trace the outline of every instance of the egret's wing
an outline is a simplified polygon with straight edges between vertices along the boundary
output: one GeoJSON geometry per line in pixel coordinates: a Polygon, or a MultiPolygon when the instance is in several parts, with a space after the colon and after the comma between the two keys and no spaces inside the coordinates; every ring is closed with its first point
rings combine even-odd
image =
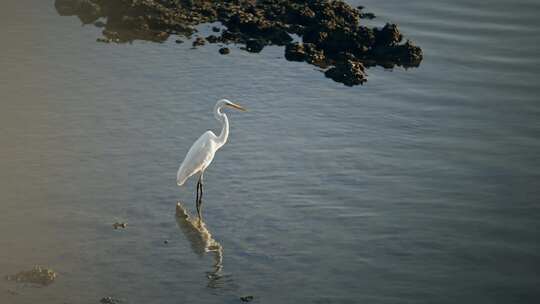
{"type": "Polygon", "coordinates": [[[177,173],[177,185],[183,185],[186,180],[191,176],[204,169],[209,165],[213,158],[215,151],[215,145],[213,140],[216,136],[210,131],[207,131],[192,145],[188,152],[177,173]]]}

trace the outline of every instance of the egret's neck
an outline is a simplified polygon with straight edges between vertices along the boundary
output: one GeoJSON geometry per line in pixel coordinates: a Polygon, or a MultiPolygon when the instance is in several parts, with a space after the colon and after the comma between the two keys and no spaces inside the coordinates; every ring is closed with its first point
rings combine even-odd
{"type": "Polygon", "coordinates": [[[217,139],[217,143],[219,147],[223,146],[226,142],[228,138],[229,132],[229,126],[228,119],[225,113],[223,113],[221,107],[216,106],[214,110],[214,114],[216,119],[221,122],[222,126],[222,130],[217,139]]]}

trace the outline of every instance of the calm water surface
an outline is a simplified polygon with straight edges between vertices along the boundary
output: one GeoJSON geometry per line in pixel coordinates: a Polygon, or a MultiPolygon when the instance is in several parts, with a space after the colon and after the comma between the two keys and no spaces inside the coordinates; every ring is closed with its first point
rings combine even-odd
{"type": "Polygon", "coordinates": [[[254,295],[256,303],[538,303],[540,299],[540,107],[538,77],[540,70],[540,2],[531,0],[505,1],[349,1],[377,14],[375,25],[394,22],[425,51],[425,59],[417,70],[371,68],[367,85],[349,88],[325,78],[310,65],[284,61],[282,47],[268,47],[260,54],[250,54],[233,47],[230,56],[219,56],[215,44],[192,50],[189,42],[177,46],[173,38],[163,44],[143,42],[121,45],[96,44],[100,29],[81,25],[75,17],[58,17],[52,1],[6,1],[0,3],[1,42],[0,73],[0,276],[12,274],[36,264],[49,266],[60,274],[56,282],[46,288],[34,288],[0,280],[0,303],[97,303],[103,296],[113,296],[127,303],[238,303],[241,295],[254,295]],[[175,205],[179,200],[193,213],[195,183],[179,189],[175,183],[175,172],[192,142],[208,128],[219,128],[210,112],[216,100],[223,96],[249,107],[250,113],[230,113],[231,134],[229,143],[218,153],[206,176],[205,214],[208,231],[223,248],[222,267],[216,267],[216,252],[204,253],[205,243],[184,221],[175,217],[175,205]],[[114,221],[128,221],[128,229],[113,230],[114,221]]]}

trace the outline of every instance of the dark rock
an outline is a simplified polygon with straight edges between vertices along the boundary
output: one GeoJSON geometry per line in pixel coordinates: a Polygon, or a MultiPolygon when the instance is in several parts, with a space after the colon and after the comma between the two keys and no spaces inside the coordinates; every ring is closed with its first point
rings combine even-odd
{"type": "Polygon", "coordinates": [[[120,34],[118,32],[106,29],[102,31],[102,34],[106,37],[110,39],[115,40],[120,38],[120,34]]]}
{"type": "Polygon", "coordinates": [[[156,31],[158,32],[154,32],[154,36],[155,35],[157,41],[163,41],[168,40],[166,39],[170,36],[169,35],[167,32],[163,31],[156,31]]]}
{"type": "Polygon", "coordinates": [[[311,64],[319,66],[326,66],[326,58],[323,51],[317,48],[314,44],[310,43],[306,43],[302,44],[298,43],[291,43],[286,46],[285,51],[285,58],[290,61],[305,61],[311,64]]]}
{"type": "Polygon", "coordinates": [[[101,21],[97,21],[93,23],[94,25],[95,26],[99,28],[102,28],[106,26],[107,25],[103,22],[101,21]]]}
{"type": "Polygon", "coordinates": [[[308,43],[312,43],[318,46],[321,46],[328,37],[328,33],[317,28],[311,27],[306,29],[305,28],[304,34],[302,38],[303,42],[308,43]]]}
{"type": "Polygon", "coordinates": [[[318,49],[311,44],[305,44],[305,48],[307,55],[306,62],[321,67],[325,67],[327,66],[327,62],[326,57],[323,51],[318,49]],[[312,46],[314,47],[309,47],[312,46]]]}
{"type": "Polygon", "coordinates": [[[280,46],[282,46],[293,41],[293,38],[283,29],[279,28],[275,28],[272,30],[268,32],[267,38],[271,43],[280,46]]]}
{"type": "Polygon", "coordinates": [[[223,42],[228,43],[235,43],[240,41],[242,37],[240,33],[236,32],[224,31],[222,34],[221,39],[223,42]]]}
{"type": "Polygon", "coordinates": [[[310,7],[306,6],[293,6],[289,12],[287,18],[288,22],[291,23],[302,25],[308,25],[313,24],[316,20],[316,14],[310,7]]]}
{"type": "Polygon", "coordinates": [[[246,41],[246,50],[253,53],[257,53],[261,52],[264,47],[264,43],[261,40],[257,39],[250,39],[246,41]]]}
{"type": "Polygon", "coordinates": [[[375,44],[378,46],[394,46],[398,44],[402,39],[402,35],[395,24],[390,24],[388,23],[380,30],[375,29],[375,44]]]}
{"type": "Polygon", "coordinates": [[[285,46],[285,58],[290,61],[304,61],[306,58],[306,54],[304,50],[303,44],[297,43],[292,43],[285,46]]]}
{"type": "Polygon", "coordinates": [[[127,228],[127,223],[123,222],[119,223],[121,222],[116,222],[113,224],[113,228],[115,229],[122,228],[127,228]]]}
{"type": "Polygon", "coordinates": [[[81,4],[83,0],[55,0],[55,4],[54,4],[57,11],[61,16],[70,16],[78,14],[80,11],[81,4]]]}
{"type": "Polygon", "coordinates": [[[359,16],[360,19],[369,19],[369,20],[377,18],[376,17],[374,13],[367,12],[369,13],[361,13],[359,16]]]}
{"type": "Polygon", "coordinates": [[[246,296],[244,296],[240,297],[240,298],[242,302],[250,302],[254,300],[254,297],[250,295],[246,296]]]}
{"type": "Polygon", "coordinates": [[[77,15],[83,23],[91,23],[95,21],[100,17],[102,12],[101,7],[97,4],[97,0],[93,1],[89,0],[55,0],[55,7],[60,15],[66,15],[70,16],[73,15],[77,15]]]}
{"type": "Polygon", "coordinates": [[[174,43],[180,44],[184,42],[183,40],[179,39],[178,39],[174,41],[176,42],[174,43]]]}
{"type": "Polygon", "coordinates": [[[201,38],[202,37],[197,37],[193,42],[192,44],[194,46],[192,47],[201,46],[205,44],[205,39],[201,38]]]}
{"type": "MultiPolygon", "coordinates": [[[[193,42],[194,47],[209,43],[235,43],[245,45],[244,49],[250,52],[259,52],[267,45],[285,45],[285,56],[287,60],[302,61],[322,67],[330,64],[335,66],[326,72],[330,78],[350,85],[365,82],[364,63],[368,66],[379,65],[386,67],[400,66],[407,67],[418,66],[422,59],[422,50],[410,42],[402,43],[403,37],[395,24],[386,24],[382,29],[372,28],[359,23],[361,19],[375,18],[374,14],[362,11],[363,7],[354,8],[343,1],[320,0],[304,1],[266,0],[262,1],[248,0],[202,0],[198,1],[186,0],[155,0],[149,1],[127,0],[55,0],[55,7],[60,15],[76,15],[85,23],[94,22],[99,18],[106,20],[104,38],[99,42],[128,42],[136,39],[163,42],[172,34],[191,38],[197,24],[219,22],[226,27],[222,30],[217,26],[212,26],[212,31],[221,34],[210,35],[204,39],[198,36],[193,42]],[[293,43],[292,33],[301,36],[302,43],[293,43]]],[[[95,22],[96,26],[103,26],[103,23],[95,22]]]]}
{"type": "Polygon", "coordinates": [[[337,82],[340,82],[348,86],[358,85],[364,83],[366,80],[365,68],[362,63],[358,61],[347,60],[343,62],[340,62],[334,67],[330,69],[325,72],[325,76],[332,79],[337,82]]]}
{"type": "Polygon", "coordinates": [[[210,35],[206,37],[206,40],[210,43],[215,43],[219,42],[219,38],[217,36],[213,35],[210,35]]]}
{"type": "Polygon", "coordinates": [[[301,36],[303,35],[305,30],[305,26],[300,25],[296,24],[289,24],[291,25],[287,25],[287,30],[288,32],[296,34],[301,36]]]}
{"type": "Polygon", "coordinates": [[[77,13],[81,21],[86,24],[91,23],[97,20],[101,15],[101,7],[97,4],[89,0],[82,0],[79,8],[79,12],[77,13]]]}
{"type": "Polygon", "coordinates": [[[226,47],[223,47],[219,49],[219,53],[223,55],[229,54],[230,53],[230,49],[226,47]]]}
{"type": "Polygon", "coordinates": [[[386,67],[393,67],[394,65],[398,65],[406,67],[418,67],[423,58],[423,54],[421,49],[408,40],[405,44],[388,47],[377,47],[372,50],[372,55],[377,61],[377,62],[386,67]]]}
{"type": "Polygon", "coordinates": [[[164,244],[168,244],[170,242],[168,240],[164,240],[164,244]]]}
{"type": "Polygon", "coordinates": [[[109,297],[103,297],[100,301],[100,303],[105,304],[117,304],[121,303],[121,301],[112,297],[108,296],[109,297]]]}

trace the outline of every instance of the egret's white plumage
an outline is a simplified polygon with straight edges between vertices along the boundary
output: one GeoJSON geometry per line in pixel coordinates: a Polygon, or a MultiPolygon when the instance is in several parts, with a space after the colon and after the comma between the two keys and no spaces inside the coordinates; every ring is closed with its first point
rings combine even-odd
{"type": "Polygon", "coordinates": [[[207,131],[197,139],[188,152],[177,173],[177,185],[182,186],[188,178],[197,173],[203,172],[213,160],[215,153],[219,148],[217,144],[217,136],[211,131],[207,131]]]}
{"type": "Polygon", "coordinates": [[[216,151],[224,145],[227,141],[229,133],[229,122],[226,114],[222,112],[223,107],[228,107],[243,111],[247,111],[244,108],[225,99],[221,99],[216,104],[214,108],[214,115],[217,120],[221,122],[222,128],[220,135],[216,136],[212,131],[207,131],[196,140],[189,150],[177,173],[177,182],[178,186],[182,186],[188,178],[196,174],[200,174],[197,186],[197,210],[199,214],[199,218],[201,217],[200,208],[202,193],[202,177],[205,170],[209,166],[213,159],[216,151]],[[199,198],[199,188],[201,193],[199,198]]]}

